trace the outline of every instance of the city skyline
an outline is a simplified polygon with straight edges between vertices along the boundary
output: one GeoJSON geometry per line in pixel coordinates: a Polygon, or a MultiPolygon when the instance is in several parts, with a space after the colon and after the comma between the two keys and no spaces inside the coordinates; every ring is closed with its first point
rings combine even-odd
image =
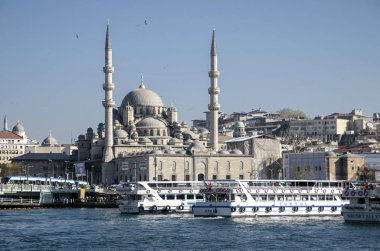
{"type": "Polygon", "coordinates": [[[175,1],[111,1],[107,2],[83,1],[50,2],[2,1],[0,5],[0,25],[3,32],[0,42],[2,83],[1,116],[7,115],[9,130],[19,121],[25,128],[29,138],[41,141],[48,136],[50,130],[59,143],[69,143],[89,127],[95,128],[99,122],[104,122],[104,110],[102,106],[104,76],[103,72],[106,23],[109,18],[115,71],[113,75],[115,84],[114,97],[117,108],[125,95],[139,86],[142,72],[145,86],[161,95],[166,106],[175,105],[179,111],[179,120],[191,124],[191,120],[205,117],[203,112],[207,111],[210,63],[209,59],[212,30],[215,26],[219,61],[219,79],[221,112],[247,111],[260,107],[272,113],[286,107],[301,110],[312,117],[337,112],[349,112],[354,108],[362,108],[365,115],[371,116],[375,112],[380,112],[376,102],[380,72],[380,37],[377,29],[380,23],[380,3],[376,1],[334,1],[322,3],[313,1],[240,1],[233,3],[226,1],[196,1],[179,3],[175,1]]]}

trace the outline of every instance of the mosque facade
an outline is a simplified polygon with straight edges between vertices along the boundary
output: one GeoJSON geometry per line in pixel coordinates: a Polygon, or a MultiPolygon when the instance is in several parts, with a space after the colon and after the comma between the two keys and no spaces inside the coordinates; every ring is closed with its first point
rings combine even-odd
{"type": "Polygon", "coordinates": [[[107,24],[105,48],[105,65],[103,69],[105,76],[105,82],[103,88],[105,94],[103,102],[105,117],[104,123],[99,123],[95,132],[92,128],[88,128],[86,134],[79,135],[76,144],[78,148],[78,164],[84,162],[87,180],[95,184],[111,184],[128,181],[155,180],[193,180],[216,179],[247,179],[252,178],[253,162],[253,155],[243,154],[241,150],[237,149],[228,150],[219,148],[218,129],[218,113],[220,109],[218,98],[220,91],[217,80],[219,75],[217,57],[215,29],[212,34],[211,53],[211,68],[208,74],[211,82],[208,91],[210,96],[209,111],[209,128],[199,127],[189,127],[186,122],[179,122],[177,107],[166,107],[158,94],[148,88],[142,77],[139,86],[125,95],[119,107],[115,108],[115,102],[112,97],[115,85],[112,81],[114,69],[112,62],[112,50],[109,28],[107,24]]]}

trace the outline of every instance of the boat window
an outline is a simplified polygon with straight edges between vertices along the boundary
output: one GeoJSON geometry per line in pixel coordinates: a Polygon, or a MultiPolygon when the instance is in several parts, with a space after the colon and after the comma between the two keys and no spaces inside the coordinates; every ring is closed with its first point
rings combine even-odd
{"type": "Polygon", "coordinates": [[[158,195],[164,200],[165,200],[165,195],[158,195]]]}
{"type": "Polygon", "coordinates": [[[307,201],[308,199],[308,195],[302,195],[302,199],[303,201],[307,201]]]}
{"type": "Polygon", "coordinates": [[[285,195],[286,201],[292,201],[293,200],[293,196],[291,195],[285,195]]]}
{"type": "Polygon", "coordinates": [[[319,201],[324,200],[325,200],[325,196],[323,195],[318,195],[318,200],[321,200],[319,201]]]}
{"type": "Polygon", "coordinates": [[[185,198],[185,195],[183,194],[179,194],[178,196],[177,194],[177,199],[182,200],[186,199],[185,198]]]}
{"type": "Polygon", "coordinates": [[[326,200],[333,200],[333,196],[331,195],[326,195],[326,200]]]}
{"type": "Polygon", "coordinates": [[[260,195],[262,196],[258,196],[260,197],[260,201],[266,201],[267,200],[267,196],[265,195],[260,195]]]}
{"type": "Polygon", "coordinates": [[[365,204],[365,198],[359,198],[358,200],[358,204],[365,204]]]}
{"type": "Polygon", "coordinates": [[[196,199],[203,199],[203,195],[199,194],[197,194],[196,197],[196,199]]]}
{"type": "Polygon", "coordinates": [[[187,196],[187,200],[191,200],[194,199],[194,195],[192,194],[188,194],[187,196]]]}
{"type": "Polygon", "coordinates": [[[316,201],[317,200],[317,196],[312,196],[309,198],[313,201],[316,201]]]}
{"type": "Polygon", "coordinates": [[[241,202],[242,201],[246,201],[247,200],[247,196],[245,194],[241,194],[237,196],[240,197],[241,202]]]}
{"type": "Polygon", "coordinates": [[[235,201],[235,194],[231,194],[231,201],[235,201]]]}
{"type": "Polygon", "coordinates": [[[277,195],[277,200],[282,201],[284,201],[284,195],[277,195]]]}
{"type": "Polygon", "coordinates": [[[269,195],[268,198],[269,201],[274,201],[275,200],[275,196],[273,195],[269,195]]]}
{"type": "Polygon", "coordinates": [[[167,195],[167,200],[174,200],[175,198],[175,196],[173,195],[167,195]]]}
{"type": "Polygon", "coordinates": [[[301,196],[299,195],[295,195],[294,198],[294,200],[299,201],[301,200],[301,196]]]}

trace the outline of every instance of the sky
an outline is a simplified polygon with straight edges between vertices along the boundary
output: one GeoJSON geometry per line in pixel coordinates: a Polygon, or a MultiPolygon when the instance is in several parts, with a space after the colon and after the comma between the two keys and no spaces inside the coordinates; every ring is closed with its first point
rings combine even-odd
{"type": "Polygon", "coordinates": [[[103,68],[106,24],[109,19],[113,57],[115,90],[113,94],[116,106],[120,106],[123,97],[140,85],[140,74],[144,74],[144,85],[161,96],[165,105],[178,107],[179,122],[185,121],[191,125],[191,120],[204,118],[209,100],[208,94],[212,29],[216,29],[216,40],[220,75],[219,79],[221,112],[226,113],[245,111],[260,108],[272,113],[283,108],[300,109],[311,117],[327,115],[336,112],[346,113],[355,108],[361,108],[367,117],[380,110],[380,1],[376,0],[291,0],[245,1],[203,0],[181,1],[174,0],[106,1],[71,0],[57,1],[0,0],[0,118],[7,116],[9,130],[19,121],[25,128],[29,138],[41,141],[51,132],[60,144],[70,143],[90,127],[95,129],[100,122],[104,122],[104,109],[102,105],[104,76],[103,68]]]}

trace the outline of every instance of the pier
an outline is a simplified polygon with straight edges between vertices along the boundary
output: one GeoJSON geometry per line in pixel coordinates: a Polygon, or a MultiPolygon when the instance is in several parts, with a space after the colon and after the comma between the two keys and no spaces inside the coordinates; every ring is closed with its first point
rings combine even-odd
{"type": "Polygon", "coordinates": [[[13,184],[0,184],[0,210],[19,209],[48,208],[60,208],[64,207],[73,208],[83,208],[87,207],[94,208],[110,208],[117,207],[116,201],[120,196],[115,191],[105,188],[92,187],[88,186],[78,187],[72,187],[66,186],[62,187],[43,185],[13,184]]]}

